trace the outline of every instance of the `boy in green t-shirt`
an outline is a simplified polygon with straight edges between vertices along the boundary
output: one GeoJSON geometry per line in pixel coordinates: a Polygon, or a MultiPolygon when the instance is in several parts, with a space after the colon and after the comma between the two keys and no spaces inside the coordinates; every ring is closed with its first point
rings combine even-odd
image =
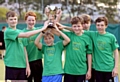
{"type": "Polygon", "coordinates": [[[96,26],[96,27],[98,31],[85,32],[85,34],[88,34],[91,38],[93,42],[93,48],[94,46],[93,55],[94,59],[93,66],[95,70],[96,82],[114,82],[114,78],[112,78],[118,75],[118,58],[119,60],[118,48],[119,46],[116,39],[114,35],[110,33],[105,31],[107,27],[108,23],[108,19],[105,17],[98,17],[95,22],[96,26]],[[114,58],[113,56],[114,53],[114,58]]]}
{"type": "MultiPolygon", "coordinates": [[[[64,50],[64,46],[66,46],[70,41],[70,39],[63,33],[58,29],[56,25],[54,26],[56,29],[56,31],[65,39],[62,41],[60,41],[54,44],[54,36],[50,30],[48,30],[43,34],[44,33],[40,33],[38,37],[36,38],[35,43],[37,47],[41,50],[44,55],[44,62],[43,73],[42,82],[62,82],[62,75],[64,72],[62,68],[62,51],[64,50]],[[39,42],[41,39],[43,35],[44,41],[46,44],[46,45],[43,44],[39,42]]],[[[48,27],[48,24],[45,24],[45,26],[47,25],[48,27]]]]}
{"type": "Polygon", "coordinates": [[[27,76],[28,78],[30,74],[30,69],[27,56],[26,50],[24,48],[23,43],[23,39],[21,38],[26,38],[38,33],[42,31],[48,27],[44,27],[44,28],[29,32],[22,32],[22,31],[17,29],[16,26],[18,22],[18,18],[16,13],[14,11],[10,11],[8,12],[7,12],[6,16],[6,20],[8,24],[9,27],[5,30],[4,35],[5,46],[6,48],[6,53],[4,58],[5,68],[6,69],[5,72],[5,80],[26,80],[27,76]]]}
{"type": "MultiPolygon", "coordinates": [[[[91,78],[91,69],[92,55],[91,57],[92,49],[92,42],[88,35],[83,34],[83,28],[82,23],[83,25],[83,19],[80,17],[73,17],[71,20],[72,28],[73,29],[70,29],[71,30],[73,31],[72,32],[68,32],[64,31],[65,34],[70,38],[71,42],[65,47],[66,53],[65,61],[64,70],[65,73],[64,78],[64,82],[85,82],[85,80],[87,80],[91,78]],[[88,60],[88,64],[86,63],[88,60]],[[87,59],[86,57],[87,55],[87,59]]],[[[66,29],[67,28],[69,30],[69,29],[70,28],[68,28],[60,24],[58,26],[64,27],[59,29],[64,29],[62,28],[66,29]]],[[[59,35],[58,33],[55,34],[59,35]]]]}
{"type": "MultiPolygon", "coordinates": [[[[31,72],[31,74],[28,78],[28,82],[32,82],[33,79],[35,82],[41,82],[42,76],[43,67],[42,66],[42,52],[38,50],[39,49],[35,46],[34,42],[36,38],[38,35],[38,34],[35,35],[28,38],[26,38],[24,39],[26,48],[28,53],[28,58],[30,66],[31,72]]],[[[39,29],[35,27],[36,22],[37,18],[36,14],[34,12],[30,11],[26,13],[25,16],[25,21],[27,25],[27,28],[24,29],[24,32],[28,32],[31,31],[39,29]]],[[[53,18],[57,21],[59,21],[62,13],[61,12],[63,11],[58,11],[60,12],[55,15],[57,15],[56,18],[53,18]]],[[[46,12],[46,9],[45,10],[46,12]]]]}
{"type": "Polygon", "coordinates": [[[83,14],[79,16],[83,18],[83,22],[82,27],[83,25],[83,30],[89,31],[91,23],[91,17],[87,14],[83,14]]]}
{"type": "MultiPolygon", "coordinates": [[[[87,14],[81,14],[83,15],[79,15],[83,18],[83,22],[82,27],[83,25],[83,30],[88,31],[89,31],[91,23],[91,17],[87,14]]],[[[90,82],[95,82],[95,70],[92,65],[92,69],[91,78],[87,81],[90,82]]],[[[95,60],[93,58],[95,57],[92,57],[92,62],[95,60]]],[[[92,54],[92,56],[93,56],[93,55],[92,54]]]]}
{"type": "MultiPolygon", "coordinates": [[[[36,82],[41,82],[42,76],[43,67],[42,64],[42,55],[41,50],[40,52],[36,46],[35,46],[34,42],[36,38],[38,35],[39,34],[36,34],[28,38],[24,38],[24,44],[26,48],[28,55],[28,59],[30,67],[31,73],[29,77],[27,78],[28,82],[32,82],[32,80],[36,82]]],[[[40,28],[36,28],[35,26],[37,18],[36,14],[34,12],[30,11],[26,13],[24,19],[25,17],[25,21],[27,25],[27,27],[22,31],[27,32],[39,29],[40,28]]]]}

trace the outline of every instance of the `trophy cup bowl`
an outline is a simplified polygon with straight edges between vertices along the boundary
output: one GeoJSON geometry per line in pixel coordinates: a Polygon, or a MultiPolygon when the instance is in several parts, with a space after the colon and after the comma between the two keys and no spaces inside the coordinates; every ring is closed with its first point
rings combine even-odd
{"type": "Polygon", "coordinates": [[[51,6],[47,6],[46,11],[48,11],[50,12],[47,12],[48,16],[49,23],[48,24],[48,28],[54,28],[54,22],[56,18],[56,15],[58,8],[52,5],[51,6]]]}

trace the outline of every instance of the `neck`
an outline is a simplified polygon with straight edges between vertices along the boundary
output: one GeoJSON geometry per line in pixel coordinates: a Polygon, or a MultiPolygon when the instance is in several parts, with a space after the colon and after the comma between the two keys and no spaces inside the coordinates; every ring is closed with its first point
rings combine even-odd
{"type": "Polygon", "coordinates": [[[9,26],[11,28],[15,30],[16,28],[17,27],[13,27],[9,26]]]}
{"type": "Polygon", "coordinates": [[[107,32],[105,31],[103,32],[99,32],[99,34],[105,34],[107,32]]]}
{"type": "Polygon", "coordinates": [[[80,33],[75,33],[76,35],[81,36],[83,33],[83,31],[78,32],[80,33]]]}
{"type": "Polygon", "coordinates": [[[27,30],[32,30],[34,27],[31,28],[27,27],[27,30]]]}

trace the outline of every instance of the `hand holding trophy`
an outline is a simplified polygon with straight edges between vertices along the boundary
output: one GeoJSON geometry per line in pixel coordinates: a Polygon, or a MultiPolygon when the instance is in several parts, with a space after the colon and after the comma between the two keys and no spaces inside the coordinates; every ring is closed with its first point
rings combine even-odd
{"type": "Polygon", "coordinates": [[[48,24],[48,28],[54,28],[55,22],[59,22],[60,18],[62,14],[62,13],[61,9],[56,7],[57,6],[54,6],[50,5],[52,6],[47,6],[45,9],[45,13],[48,18],[49,23],[48,24]]]}

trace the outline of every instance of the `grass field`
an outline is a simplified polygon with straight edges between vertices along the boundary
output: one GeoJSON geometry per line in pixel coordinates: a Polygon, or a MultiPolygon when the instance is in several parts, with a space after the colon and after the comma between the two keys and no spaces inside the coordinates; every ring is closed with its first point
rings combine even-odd
{"type": "MultiPolygon", "coordinates": [[[[5,68],[3,60],[0,59],[0,82],[4,82],[4,78],[5,74],[4,75],[5,68]]],[[[120,55],[119,57],[119,67],[118,72],[119,70],[118,74],[119,72],[119,82],[120,82],[120,55]]],[[[119,53],[120,54],[120,50],[119,53]]]]}

